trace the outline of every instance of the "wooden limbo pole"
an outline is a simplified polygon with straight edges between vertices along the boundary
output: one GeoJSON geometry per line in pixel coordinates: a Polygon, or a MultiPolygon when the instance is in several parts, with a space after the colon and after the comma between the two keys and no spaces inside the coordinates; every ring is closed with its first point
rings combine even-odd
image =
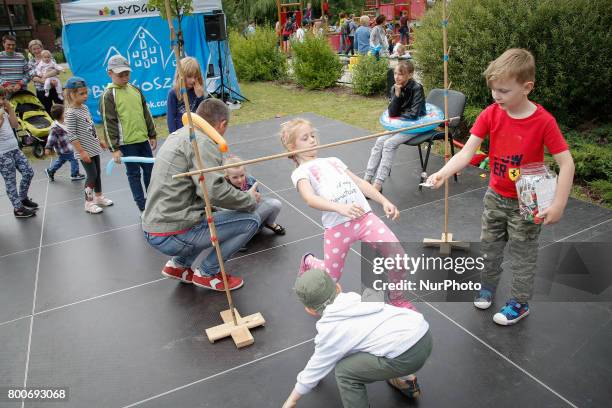
{"type": "MultiPolygon", "coordinates": [[[[444,108],[445,112],[444,131],[445,135],[444,140],[444,154],[445,164],[449,161],[450,156],[448,135],[450,122],[448,108],[448,92],[450,88],[448,78],[448,61],[449,57],[448,36],[447,0],[443,0],[443,17],[442,24],[443,42],[444,92],[444,108]]],[[[465,250],[469,250],[469,243],[454,241],[452,234],[448,232],[448,206],[449,182],[447,177],[444,184],[444,231],[441,236],[441,239],[424,238],[423,242],[426,247],[439,247],[441,255],[447,256],[451,254],[451,249],[454,248],[465,250]]]]}
{"type": "MultiPolygon", "coordinates": [[[[209,195],[206,186],[203,172],[199,178],[200,186],[204,195],[206,216],[212,243],[215,249],[224,283],[226,296],[230,308],[221,312],[221,317],[224,323],[206,330],[209,341],[213,342],[225,337],[231,336],[237,348],[247,346],[254,343],[254,339],[249,329],[266,324],[261,312],[242,318],[235,308],[229,288],[220,246],[217,237],[217,233],[212,213],[209,195]]],[[[169,0],[165,0],[166,16],[168,22],[171,38],[171,44],[175,54],[177,70],[179,74],[181,93],[185,107],[190,107],[185,85],[185,79],[181,64],[177,39],[170,10],[169,0]]],[[[204,169],[195,134],[191,111],[186,109],[190,139],[196,159],[197,169],[204,169]]]]}
{"type": "MultiPolygon", "coordinates": [[[[311,151],[324,149],[367,140],[390,134],[392,134],[415,129],[436,124],[442,124],[446,120],[439,120],[425,123],[418,125],[402,128],[394,130],[381,132],[336,142],[320,145],[314,147],[301,149],[293,151],[280,153],[255,159],[242,161],[237,163],[203,169],[194,170],[189,172],[181,173],[171,176],[174,178],[191,177],[189,176],[205,173],[220,171],[230,168],[243,166],[286,157],[311,151]]],[[[455,117],[450,120],[459,119],[458,117],[455,117]]]]}

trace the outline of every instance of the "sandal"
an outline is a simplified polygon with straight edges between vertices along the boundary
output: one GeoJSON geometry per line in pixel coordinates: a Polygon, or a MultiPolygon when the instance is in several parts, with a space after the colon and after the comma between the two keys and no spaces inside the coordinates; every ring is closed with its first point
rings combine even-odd
{"type": "Polygon", "coordinates": [[[405,380],[398,378],[387,379],[387,383],[407,397],[411,399],[418,399],[421,395],[421,391],[416,376],[411,380],[405,380]]]}
{"type": "Polygon", "coordinates": [[[274,226],[270,225],[265,225],[265,227],[271,230],[277,235],[285,235],[286,231],[284,227],[283,227],[279,224],[274,224],[274,226]]]}

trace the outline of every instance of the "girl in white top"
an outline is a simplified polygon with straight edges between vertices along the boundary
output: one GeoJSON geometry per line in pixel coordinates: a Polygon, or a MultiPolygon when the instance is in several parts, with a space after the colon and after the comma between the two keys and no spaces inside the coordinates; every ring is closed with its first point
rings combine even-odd
{"type": "MultiPolygon", "coordinates": [[[[300,273],[312,268],[325,269],[336,282],[340,279],[350,246],[357,241],[370,243],[386,256],[393,257],[399,252],[404,253],[400,245],[376,245],[380,243],[399,243],[398,239],[382,220],[373,213],[365,197],[366,196],[381,204],[387,217],[395,220],[399,219],[399,212],[396,207],[370,184],[353,174],[339,158],[318,158],[315,150],[291,156],[298,166],[291,175],[293,183],[306,203],[311,207],[323,211],[322,220],[324,228],[324,260],[319,260],[310,253],[304,254],[300,267],[300,273]]],[[[316,147],[318,143],[317,133],[309,121],[302,119],[295,119],[282,124],[280,134],[282,143],[288,151],[316,147]]],[[[398,306],[413,307],[410,303],[404,300],[400,293],[391,293],[392,303],[398,306]]],[[[400,278],[392,273],[390,275],[394,280],[400,278]]]]}

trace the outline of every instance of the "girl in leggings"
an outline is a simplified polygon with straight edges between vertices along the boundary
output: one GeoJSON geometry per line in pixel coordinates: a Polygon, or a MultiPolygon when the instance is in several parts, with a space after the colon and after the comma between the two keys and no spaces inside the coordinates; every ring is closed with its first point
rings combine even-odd
{"type": "MultiPolygon", "coordinates": [[[[397,238],[381,219],[374,214],[366,200],[366,196],[381,204],[387,217],[393,220],[399,219],[399,212],[395,206],[370,184],[353,174],[341,160],[335,157],[317,158],[317,150],[291,155],[297,166],[290,177],[304,201],[311,207],[322,211],[322,221],[324,229],[324,259],[317,259],[309,252],[302,257],[299,274],[313,268],[325,270],[337,282],[342,274],[346,258],[353,243],[357,241],[365,242],[387,257],[393,258],[397,254],[405,253],[397,238]]],[[[302,119],[294,119],[283,124],[280,131],[281,142],[289,152],[318,146],[317,132],[309,121],[302,119]]],[[[389,293],[390,303],[395,306],[413,309],[414,307],[405,297],[403,291],[393,291],[389,293]]],[[[399,281],[403,276],[399,270],[389,271],[389,278],[393,281],[399,281]]]]}
{"type": "Polygon", "coordinates": [[[88,90],[84,79],[79,77],[72,77],[67,81],[64,91],[64,98],[67,107],[65,113],[65,124],[69,134],[69,138],[74,148],[76,157],[80,160],[86,172],[87,178],[85,184],[85,211],[92,214],[102,213],[104,207],[114,205],[111,200],[103,196],[102,192],[100,158],[103,149],[108,147],[98,139],[89,110],[85,104],[88,97],[88,90]]]}

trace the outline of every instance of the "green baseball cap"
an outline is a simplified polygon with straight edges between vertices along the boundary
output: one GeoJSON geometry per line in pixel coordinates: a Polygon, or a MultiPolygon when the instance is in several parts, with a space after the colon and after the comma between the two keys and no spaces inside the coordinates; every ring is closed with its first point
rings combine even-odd
{"type": "Polygon", "coordinates": [[[319,269],[310,269],[298,277],[295,283],[294,289],[299,299],[305,306],[314,310],[321,314],[327,305],[331,304],[337,296],[336,289],[336,284],[329,274],[323,270],[319,269]]]}

